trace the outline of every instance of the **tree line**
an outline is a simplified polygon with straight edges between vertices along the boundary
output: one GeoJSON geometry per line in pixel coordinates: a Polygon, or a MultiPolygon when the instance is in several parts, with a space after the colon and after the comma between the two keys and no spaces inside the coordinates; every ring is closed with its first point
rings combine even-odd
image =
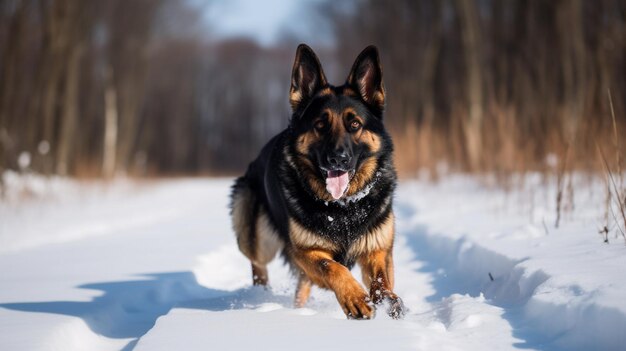
{"type": "Polygon", "coordinates": [[[397,1],[366,0],[358,2],[349,14],[328,8],[332,12],[344,64],[349,63],[351,51],[370,42],[379,46],[386,66],[385,77],[388,89],[388,113],[401,152],[399,165],[408,170],[424,167],[434,168],[442,160],[447,160],[449,165],[462,170],[515,172],[550,168],[550,155],[576,168],[593,169],[601,168],[596,143],[615,151],[609,93],[612,98],[618,126],[621,131],[626,117],[626,2],[622,0],[583,1],[579,0],[521,0],[499,1],[478,0],[420,1],[403,0],[397,1]]]}
{"type": "MultiPolygon", "coordinates": [[[[154,175],[240,172],[270,137],[286,126],[290,115],[287,99],[290,71],[297,40],[287,35],[273,47],[262,47],[247,38],[214,39],[202,20],[197,2],[167,0],[99,1],[69,0],[3,0],[0,5],[0,168],[52,174],[111,177],[116,174],[154,175]]],[[[366,0],[347,2],[318,2],[311,8],[320,24],[334,29],[334,43],[316,49],[334,82],[341,83],[356,54],[366,45],[375,44],[381,51],[387,95],[387,123],[396,141],[396,163],[404,174],[427,168],[436,173],[442,164],[457,170],[511,172],[547,169],[552,157],[578,168],[598,169],[597,147],[620,150],[614,143],[609,101],[611,95],[619,131],[626,120],[626,2],[622,0],[583,1],[579,0],[448,0],[398,1],[366,0]]]]}

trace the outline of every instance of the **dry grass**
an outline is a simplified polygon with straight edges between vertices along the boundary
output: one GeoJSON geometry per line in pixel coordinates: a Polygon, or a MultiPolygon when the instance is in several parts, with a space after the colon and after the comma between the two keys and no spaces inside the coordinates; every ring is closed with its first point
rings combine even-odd
{"type": "MultiPolygon", "coordinates": [[[[485,111],[481,133],[481,153],[477,167],[469,164],[465,125],[466,116],[461,108],[453,108],[453,118],[444,122],[418,123],[407,117],[408,123],[399,125],[390,120],[389,126],[396,148],[396,165],[401,176],[413,176],[427,172],[433,180],[437,178],[442,170],[441,164],[447,165],[443,169],[454,172],[464,172],[494,176],[503,184],[508,183],[511,176],[531,172],[536,172],[550,176],[560,176],[562,183],[563,197],[571,196],[569,189],[569,173],[576,171],[588,173],[604,173],[604,165],[598,162],[597,143],[605,150],[615,150],[616,155],[625,153],[623,143],[616,143],[610,136],[616,135],[623,122],[616,118],[612,121],[592,115],[586,115],[573,126],[567,125],[574,122],[567,118],[567,109],[554,109],[550,118],[540,121],[529,122],[526,116],[518,115],[515,109],[491,104],[485,111]]],[[[622,168],[616,159],[615,170],[619,174],[622,168]]]]}
{"type": "Polygon", "coordinates": [[[493,104],[486,108],[481,133],[482,150],[477,169],[468,163],[466,124],[462,122],[468,118],[462,108],[451,107],[453,118],[443,122],[435,120],[431,123],[418,124],[413,122],[401,127],[392,125],[391,129],[396,147],[396,164],[401,177],[412,177],[426,174],[430,180],[436,180],[446,173],[465,172],[495,180],[495,184],[507,190],[515,186],[517,181],[524,179],[524,174],[533,173],[543,174],[546,184],[556,181],[556,220],[553,225],[558,228],[565,215],[574,213],[576,187],[573,181],[575,174],[584,174],[591,178],[602,174],[606,180],[605,211],[600,228],[606,242],[612,232],[626,240],[626,182],[623,165],[623,156],[626,150],[619,131],[623,129],[625,120],[615,109],[623,108],[622,104],[614,105],[610,91],[608,100],[593,112],[587,111],[574,123],[568,114],[570,110],[564,107],[554,107],[548,116],[543,115],[534,120],[529,120],[529,115],[518,115],[516,109],[493,104]],[[602,113],[610,113],[611,118],[597,118],[602,113]]]}
{"type": "Polygon", "coordinates": [[[624,175],[621,164],[622,158],[620,148],[620,141],[613,103],[611,94],[609,89],[608,96],[612,120],[613,134],[613,143],[612,148],[615,158],[614,165],[611,166],[602,147],[597,143],[597,150],[603,165],[606,182],[606,196],[605,205],[604,226],[600,232],[604,237],[605,242],[608,242],[608,237],[612,227],[619,233],[626,242],[626,190],[624,186],[624,175]],[[610,223],[611,218],[613,221],[613,226],[610,223]]]}

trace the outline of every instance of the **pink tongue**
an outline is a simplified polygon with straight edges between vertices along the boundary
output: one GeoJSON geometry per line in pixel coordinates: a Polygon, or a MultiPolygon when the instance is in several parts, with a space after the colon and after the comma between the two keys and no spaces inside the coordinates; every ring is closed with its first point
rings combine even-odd
{"type": "Polygon", "coordinates": [[[343,195],[347,188],[349,180],[348,172],[334,171],[328,171],[326,182],[326,189],[332,196],[335,200],[339,199],[343,195]]]}

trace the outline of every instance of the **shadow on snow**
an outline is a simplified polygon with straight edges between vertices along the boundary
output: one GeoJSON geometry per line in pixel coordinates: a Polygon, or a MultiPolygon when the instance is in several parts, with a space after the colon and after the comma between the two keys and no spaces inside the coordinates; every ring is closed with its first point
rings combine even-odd
{"type": "MultiPolygon", "coordinates": [[[[468,295],[474,297],[484,294],[489,303],[504,309],[502,317],[512,326],[513,336],[521,340],[513,346],[521,349],[560,350],[554,343],[555,335],[545,335],[524,318],[523,309],[536,287],[548,279],[541,271],[533,276],[527,290],[520,289],[519,284],[514,284],[523,271],[515,268],[522,260],[514,261],[478,246],[471,246],[466,239],[452,239],[442,236],[432,235],[426,226],[418,224],[404,226],[402,233],[408,245],[422,265],[419,271],[430,275],[435,293],[425,298],[429,302],[435,304],[454,294],[468,295]]],[[[395,209],[399,220],[408,219],[417,212],[411,205],[397,201],[395,209]]]]}
{"type": "Polygon", "coordinates": [[[19,311],[57,314],[78,317],[84,320],[93,332],[109,338],[134,338],[122,350],[132,350],[140,337],[152,328],[159,317],[166,314],[174,307],[179,307],[217,311],[246,308],[267,302],[275,302],[284,303],[290,300],[286,297],[274,295],[271,291],[257,287],[249,287],[231,291],[206,288],[198,284],[192,272],[169,272],[140,275],[141,279],[136,280],[93,283],[78,286],[78,288],[103,291],[102,295],[85,302],[73,301],[62,301],[7,303],[0,304],[3,308],[19,311]]]}

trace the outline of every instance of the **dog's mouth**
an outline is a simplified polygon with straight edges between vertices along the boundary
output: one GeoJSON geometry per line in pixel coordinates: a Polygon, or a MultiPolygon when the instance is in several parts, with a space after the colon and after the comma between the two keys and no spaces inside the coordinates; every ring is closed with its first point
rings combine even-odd
{"type": "Polygon", "coordinates": [[[326,190],[330,193],[332,197],[336,200],[340,199],[345,193],[348,187],[350,180],[354,174],[353,170],[346,171],[342,170],[326,170],[326,190]]]}

